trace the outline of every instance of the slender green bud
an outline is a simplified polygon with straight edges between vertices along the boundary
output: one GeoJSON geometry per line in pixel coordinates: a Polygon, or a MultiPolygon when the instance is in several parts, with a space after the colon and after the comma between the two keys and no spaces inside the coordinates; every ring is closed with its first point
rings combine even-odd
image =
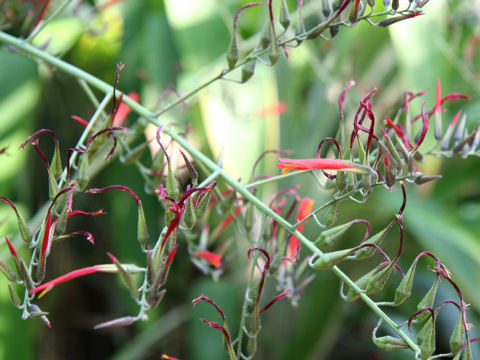
{"type": "Polygon", "coordinates": [[[56,141],[55,144],[55,148],[53,157],[51,163],[50,167],[53,175],[57,181],[60,177],[63,171],[62,167],[60,151],[58,141],[56,141]]]}
{"type": "Polygon", "coordinates": [[[11,284],[8,284],[8,287],[11,300],[15,307],[20,308],[21,304],[21,301],[18,295],[14,289],[11,284]]]}
{"type": "Polygon", "coordinates": [[[16,282],[17,281],[17,277],[14,271],[6,264],[2,261],[0,259],[0,270],[5,276],[8,280],[12,282],[16,282]]]}
{"type": "Polygon", "coordinates": [[[138,214],[137,235],[137,239],[141,245],[144,250],[147,242],[148,242],[149,236],[148,229],[144,212],[143,206],[141,202],[139,202],[138,205],[138,214]]]}

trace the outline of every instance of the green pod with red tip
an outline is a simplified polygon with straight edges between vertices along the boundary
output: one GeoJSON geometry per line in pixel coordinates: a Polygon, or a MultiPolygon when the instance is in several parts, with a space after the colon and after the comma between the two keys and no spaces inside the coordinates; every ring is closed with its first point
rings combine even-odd
{"type": "Polygon", "coordinates": [[[340,250],[322,254],[317,259],[313,258],[314,261],[310,261],[310,266],[315,269],[329,269],[341,262],[345,260],[350,255],[355,252],[356,248],[350,248],[348,249],[340,250]]]}
{"type": "MultiPolygon", "coordinates": [[[[430,289],[424,297],[418,304],[417,306],[417,310],[420,310],[424,308],[433,307],[434,302],[440,280],[440,276],[437,276],[434,283],[430,289]]],[[[429,315],[429,313],[427,312],[423,312],[416,317],[417,320],[421,322],[425,320],[429,315]]]]}
{"type": "Polygon", "coordinates": [[[2,261],[0,259],[0,271],[4,274],[8,281],[15,282],[17,281],[17,276],[13,270],[6,264],[2,261]]]}
{"type": "Polygon", "coordinates": [[[15,290],[11,284],[8,284],[9,294],[13,304],[14,304],[15,307],[20,308],[21,306],[21,301],[18,295],[15,290]]]}
{"type": "Polygon", "coordinates": [[[149,239],[149,234],[145,216],[143,206],[141,202],[139,202],[138,205],[138,211],[137,232],[137,239],[140,244],[142,247],[144,250],[149,239]]]}
{"type": "Polygon", "coordinates": [[[411,296],[411,292],[413,284],[414,275],[416,268],[416,261],[411,266],[398,286],[395,292],[394,301],[396,305],[400,305],[402,303],[411,296]]]}
{"type": "Polygon", "coordinates": [[[459,318],[453,331],[449,339],[450,349],[453,354],[455,354],[460,351],[461,351],[463,345],[465,341],[465,329],[462,315],[460,312],[459,317],[459,318]]]}

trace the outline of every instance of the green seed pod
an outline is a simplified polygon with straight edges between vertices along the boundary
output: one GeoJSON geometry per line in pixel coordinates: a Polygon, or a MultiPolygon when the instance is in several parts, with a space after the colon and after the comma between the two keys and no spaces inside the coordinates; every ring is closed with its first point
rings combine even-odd
{"type": "Polygon", "coordinates": [[[16,282],[17,281],[17,277],[14,271],[6,264],[2,261],[0,259],[0,270],[5,276],[8,280],[12,282],[16,282]]]}
{"type": "Polygon", "coordinates": [[[333,11],[332,7],[331,0],[322,0],[322,14],[327,18],[331,15],[333,11]]]}
{"type": "Polygon", "coordinates": [[[367,0],[367,4],[373,9],[375,6],[375,0],[367,0]]]}
{"type": "Polygon", "coordinates": [[[338,217],[338,213],[340,204],[340,201],[337,201],[331,205],[328,209],[325,218],[325,225],[328,227],[332,226],[336,221],[338,217]]]}
{"type": "Polygon", "coordinates": [[[439,175],[426,175],[420,174],[419,176],[415,178],[415,184],[419,185],[424,184],[431,181],[439,179],[443,176],[439,175]]]}
{"type": "MultiPolygon", "coordinates": [[[[422,300],[421,300],[417,306],[417,310],[419,310],[428,307],[433,307],[434,302],[436,294],[438,288],[438,284],[440,280],[440,276],[437,276],[433,285],[422,300]]],[[[429,315],[429,313],[427,312],[423,312],[416,317],[417,320],[421,322],[425,320],[429,315]]]]}
{"type": "Polygon", "coordinates": [[[55,148],[53,157],[51,163],[50,167],[53,175],[57,181],[60,177],[63,171],[62,167],[60,151],[58,142],[56,140],[55,144],[55,148]]]}
{"type": "Polygon", "coordinates": [[[248,203],[247,207],[246,205],[245,220],[245,228],[247,232],[250,232],[252,230],[253,226],[253,222],[254,208],[252,204],[250,203],[248,203]]]}
{"type": "Polygon", "coordinates": [[[234,28],[232,38],[226,57],[229,69],[233,69],[235,66],[239,58],[238,46],[237,39],[237,31],[235,26],[234,28]]]}
{"type": "Polygon", "coordinates": [[[332,245],[334,241],[344,234],[354,223],[353,221],[346,223],[323,231],[320,235],[315,241],[315,245],[320,248],[327,247],[332,245]]]}
{"type": "Polygon", "coordinates": [[[264,49],[268,48],[268,47],[272,41],[272,26],[270,21],[268,21],[265,27],[265,29],[261,37],[259,47],[260,45],[260,49],[264,49]]]}
{"type": "Polygon", "coordinates": [[[387,351],[400,350],[404,349],[408,349],[410,348],[408,344],[402,339],[391,336],[386,336],[376,337],[376,332],[377,328],[376,327],[374,331],[372,334],[372,340],[375,345],[381,349],[387,351]]]}
{"type": "Polygon", "coordinates": [[[409,269],[405,276],[400,283],[397,288],[395,292],[395,298],[394,296],[395,305],[399,305],[405,301],[405,300],[411,296],[411,291],[413,283],[414,275],[416,268],[416,262],[414,262],[409,269]]]}
{"type": "Polygon", "coordinates": [[[191,162],[187,155],[182,151],[180,149],[180,152],[183,158],[188,170],[191,180],[192,187],[196,187],[198,183],[198,173],[191,162]]]}
{"type": "Polygon", "coordinates": [[[287,30],[290,25],[291,21],[291,20],[288,7],[287,2],[286,0],[282,0],[282,2],[280,12],[280,16],[279,21],[285,30],[287,30]]]}
{"type": "Polygon", "coordinates": [[[462,116],[455,132],[454,138],[454,142],[456,146],[459,142],[460,142],[463,137],[466,121],[466,115],[465,112],[462,116]]]}
{"type": "Polygon", "coordinates": [[[212,190],[209,190],[201,199],[199,203],[196,207],[195,210],[196,214],[196,218],[199,219],[203,218],[203,217],[205,213],[208,208],[212,195],[212,190]]]}
{"type": "Polygon", "coordinates": [[[471,346],[470,342],[467,342],[464,352],[464,354],[462,360],[473,360],[472,349],[471,351],[471,346]]]}
{"type": "Polygon", "coordinates": [[[153,285],[156,279],[155,273],[156,275],[157,271],[154,264],[152,253],[153,251],[149,248],[146,253],[147,257],[147,267],[146,271],[147,277],[147,282],[149,286],[153,285]]]}
{"type": "MultiPolygon", "coordinates": [[[[435,351],[436,336],[435,335],[435,322],[431,317],[422,328],[419,332],[417,337],[420,347],[420,357],[422,360],[426,360],[430,358],[430,357],[435,351]]],[[[432,315],[426,310],[426,314],[432,315]]]]}
{"type": "Polygon", "coordinates": [[[187,230],[192,230],[195,225],[197,221],[196,213],[195,210],[193,202],[191,196],[187,201],[185,209],[185,211],[183,219],[186,226],[187,230]]]}
{"type": "Polygon", "coordinates": [[[279,54],[278,45],[275,38],[275,41],[272,42],[271,47],[269,53],[270,64],[271,66],[275,65],[279,58],[279,54]]]}
{"type": "Polygon", "coordinates": [[[462,314],[460,312],[459,317],[459,318],[449,340],[451,352],[455,354],[460,351],[461,351],[463,345],[465,341],[465,331],[462,314]]]}
{"type": "Polygon", "coordinates": [[[466,145],[471,145],[477,135],[476,132],[472,132],[469,136],[467,130],[465,130],[465,136],[463,140],[454,147],[453,152],[455,153],[459,153],[463,151],[468,151],[469,147],[469,146],[466,145]]]}
{"type": "Polygon", "coordinates": [[[20,308],[21,304],[21,301],[18,295],[14,289],[11,284],[8,284],[8,287],[11,300],[15,307],[20,308]]]}
{"type": "Polygon", "coordinates": [[[354,173],[349,172],[349,173],[346,174],[346,192],[351,191],[357,188],[357,181],[356,177],[354,173]]]}
{"type": "MultiPolygon", "coordinates": [[[[62,211],[58,219],[58,221],[55,227],[55,233],[56,235],[60,235],[64,233],[66,229],[68,217],[69,210],[68,207],[64,206],[62,211]]],[[[66,195],[68,194],[63,194],[66,195]]]]}
{"type": "Polygon", "coordinates": [[[166,182],[166,186],[167,194],[174,199],[177,200],[179,195],[179,189],[177,181],[173,170],[171,166],[171,164],[168,160],[168,170],[166,182]]]}
{"type": "Polygon", "coordinates": [[[254,59],[252,59],[243,66],[242,68],[241,83],[244,83],[248,81],[253,75],[255,70],[255,66],[256,60],[254,59]]]}
{"type": "Polygon", "coordinates": [[[396,12],[398,10],[399,6],[399,0],[392,0],[391,6],[392,10],[396,12]]]}
{"type": "Polygon", "coordinates": [[[120,275],[130,291],[131,295],[134,299],[138,299],[138,294],[139,294],[135,280],[133,277],[133,275],[126,271],[122,265],[119,262],[113,255],[109,254],[109,256],[112,261],[115,265],[120,275]]]}
{"type": "Polygon", "coordinates": [[[89,167],[88,162],[89,162],[87,153],[85,153],[81,155],[79,160],[78,171],[76,179],[78,186],[80,190],[84,190],[87,186],[89,181],[89,177],[88,168],[89,167]]]}
{"type": "Polygon", "coordinates": [[[146,220],[143,207],[141,202],[139,202],[138,205],[138,213],[137,234],[137,239],[140,244],[142,247],[142,249],[145,249],[147,243],[149,238],[148,228],[146,222],[146,220]]]}
{"type": "Polygon", "coordinates": [[[365,285],[362,289],[365,290],[366,294],[370,294],[382,290],[394,268],[392,264],[390,264],[385,266],[379,270],[367,281],[365,285]]]}
{"type": "MultiPolygon", "coordinates": [[[[394,267],[390,265],[381,264],[357,280],[355,284],[367,294],[373,293],[382,289],[394,267]]],[[[345,300],[350,302],[355,300],[359,298],[359,294],[353,289],[349,289],[344,299],[345,300]]]]}
{"type": "Polygon", "coordinates": [[[39,283],[43,281],[45,276],[46,268],[46,258],[48,254],[48,249],[47,251],[47,255],[43,256],[45,257],[40,257],[40,258],[38,262],[35,273],[35,279],[37,283],[39,283]]]}
{"type": "Polygon", "coordinates": [[[390,138],[391,137],[384,137],[385,142],[385,146],[383,143],[379,141],[380,146],[384,149],[388,149],[388,153],[390,160],[394,162],[397,170],[402,170],[402,164],[403,162],[396,148],[393,144],[390,138]]]}
{"type": "Polygon", "coordinates": [[[48,168],[49,184],[49,197],[52,201],[59,191],[59,189],[55,177],[52,172],[50,168],[48,168]]]}
{"type": "Polygon", "coordinates": [[[310,266],[315,269],[329,269],[341,262],[345,260],[350,255],[355,252],[355,248],[351,248],[347,249],[341,250],[325,253],[317,258],[319,259],[311,258],[315,261],[309,263],[310,266]]]}
{"type": "Polygon", "coordinates": [[[339,190],[341,190],[345,189],[347,185],[346,176],[347,176],[345,172],[337,172],[336,177],[336,185],[339,190]]]}
{"type": "Polygon", "coordinates": [[[25,287],[29,290],[33,289],[35,287],[30,273],[23,259],[20,259],[21,269],[22,267],[22,273],[24,281],[25,287]]]}
{"type": "Polygon", "coordinates": [[[151,293],[147,301],[151,308],[153,309],[157,307],[165,295],[167,291],[166,289],[162,289],[155,294],[151,293]]]}
{"type": "Polygon", "coordinates": [[[385,170],[385,183],[389,189],[393,187],[395,183],[396,177],[390,167],[386,167],[385,170]]]}
{"type": "Polygon", "coordinates": [[[329,30],[330,32],[331,39],[332,39],[339,33],[340,27],[339,25],[333,25],[335,26],[330,26],[329,30]]]}
{"type": "MultiPolygon", "coordinates": [[[[363,244],[374,244],[379,246],[385,238],[387,234],[391,227],[391,225],[387,226],[387,227],[376,234],[372,236],[362,243],[363,244]]],[[[372,247],[364,247],[360,249],[355,253],[355,254],[350,257],[349,256],[349,260],[362,260],[371,256],[375,253],[375,249],[372,247]]]]}

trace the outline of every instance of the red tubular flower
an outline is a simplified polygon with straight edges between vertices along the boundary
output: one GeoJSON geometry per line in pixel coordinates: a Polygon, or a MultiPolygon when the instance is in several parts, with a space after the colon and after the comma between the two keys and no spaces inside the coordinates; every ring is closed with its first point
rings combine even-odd
{"type": "Polygon", "coordinates": [[[41,258],[45,260],[46,253],[49,246],[50,240],[51,242],[52,229],[51,224],[52,226],[52,215],[51,211],[49,211],[46,219],[44,233],[42,244],[41,253],[41,258]]]}
{"type": "MultiPolygon", "coordinates": [[[[314,201],[307,197],[306,197],[301,200],[298,208],[297,217],[297,222],[301,221],[305,218],[310,214],[313,207],[314,201]]],[[[296,256],[297,252],[299,248],[299,240],[296,236],[292,235],[290,238],[288,253],[288,257],[293,260],[296,256]]],[[[302,232],[305,225],[305,223],[303,223],[297,227],[297,231],[302,232]]]]}
{"type": "Polygon", "coordinates": [[[171,263],[172,263],[178,248],[178,244],[176,245],[175,245],[168,255],[165,265],[166,268],[170,267],[171,263]]]}
{"type": "Polygon", "coordinates": [[[9,249],[11,253],[14,258],[18,258],[17,252],[16,251],[13,245],[7,236],[6,238],[5,236],[5,239],[9,248],[9,249]]]}
{"type": "Polygon", "coordinates": [[[50,2],[50,0],[37,0],[34,4],[34,10],[37,10],[43,2],[43,7],[42,7],[38,16],[35,22],[34,27],[34,28],[37,27],[37,26],[43,18],[48,7],[50,2]]]}
{"type": "Polygon", "coordinates": [[[208,251],[198,251],[195,255],[196,257],[200,259],[204,259],[216,268],[218,268],[221,266],[222,256],[223,255],[218,254],[208,251]]]}
{"type": "Polygon", "coordinates": [[[283,292],[276,296],[259,311],[259,314],[267,310],[279,300],[280,300],[291,294],[291,290],[289,289],[287,289],[283,291],[283,292]]]}
{"type": "Polygon", "coordinates": [[[422,113],[422,130],[419,138],[415,146],[415,149],[419,149],[417,148],[422,144],[424,140],[429,127],[428,117],[427,116],[425,112],[425,101],[423,101],[422,106],[421,115],[422,113]]]}
{"type": "Polygon", "coordinates": [[[129,188],[125,186],[119,185],[111,185],[103,188],[93,188],[86,190],[86,193],[91,193],[93,194],[102,193],[113,189],[126,192],[130,194],[135,200],[139,205],[141,202],[138,196],[129,188]]]}
{"type": "Polygon", "coordinates": [[[239,207],[235,208],[232,215],[229,215],[222,223],[216,232],[215,237],[217,236],[224,231],[233,220],[234,216],[238,215],[240,213],[241,209],[240,205],[239,207]]]}
{"type": "Polygon", "coordinates": [[[414,147],[413,146],[410,141],[407,137],[405,133],[402,128],[397,125],[387,116],[385,122],[385,124],[387,124],[392,127],[397,134],[402,140],[406,147],[410,150],[414,147]]]}
{"type": "Polygon", "coordinates": [[[279,158],[280,162],[277,166],[282,169],[282,173],[286,174],[292,170],[313,170],[317,169],[326,170],[335,170],[355,172],[366,172],[363,169],[353,164],[346,161],[335,159],[316,158],[310,159],[297,159],[279,158]]]}
{"type": "Polygon", "coordinates": [[[29,291],[30,294],[34,294],[44,290],[48,291],[56,285],[76,278],[94,273],[101,272],[115,272],[116,270],[115,265],[106,264],[108,265],[96,265],[75,270],[61,276],[55,279],[45,283],[30,290],[29,291]]]}
{"type": "MultiPolygon", "coordinates": [[[[130,106],[129,106],[122,101],[119,105],[113,119],[113,125],[121,125],[131,111],[131,110],[130,106]]],[[[140,99],[138,93],[134,92],[130,92],[128,95],[129,98],[138,103],[140,99]]]]}
{"type": "Polygon", "coordinates": [[[193,300],[192,301],[192,305],[195,306],[201,301],[205,301],[210,304],[212,305],[222,318],[224,322],[226,321],[226,317],[223,311],[219,305],[215,302],[206,296],[204,295],[202,295],[197,298],[193,300]]]}
{"type": "Polygon", "coordinates": [[[72,115],[71,118],[79,123],[85,127],[89,126],[88,125],[88,122],[82,118],[78,116],[74,115],[72,115]]]}
{"type": "Polygon", "coordinates": [[[437,111],[441,112],[441,107],[445,101],[447,101],[461,99],[471,100],[471,97],[465,94],[461,93],[451,93],[447,95],[442,98],[441,95],[441,85],[440,78],[437,78],[436,93],[436,101],[435,106],[433,110],[433,112],[437,111]]]}

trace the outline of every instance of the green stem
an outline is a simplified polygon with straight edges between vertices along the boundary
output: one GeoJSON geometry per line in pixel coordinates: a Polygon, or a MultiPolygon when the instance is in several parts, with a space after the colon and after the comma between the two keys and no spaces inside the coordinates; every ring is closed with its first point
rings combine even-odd
{"type": "MultiPolygon", "coordinates": [[[[209,158],[190,144],[179,135],[169,128],[164,127],[154,114],[139,104],[124,95],[123,101],[128,105],[138,114],[154,125],[163,127],[163,131],[180,145],[207,168],[212,172],[217,171],[222,178],[227,183],[262,212],[274,220],[291,234],[295,235],[302,243],[306,247],[314,254],[321,257],[324,253],[316,247],[315,244],[298,231],[294,229],[294,226],[277,214],[232,177],[209,158]]],[[[43,60],[76,78],[84,80],[92,86],[106,93],[113,92],[113,87],[105,82],[78,68],[41,50],[34,47],[22,40],[14,37],[3,32],[0,32],[0,41],[16,47],[28,54],[43,60]]],[[[376,303],[363,293],[361,289],[342,271],[335,265],[331,270],[338,277],[354,290],[371,310],[386,322],[408,345],[415,353],[419,352],[419,348],[396,324],[385,312],[378,307],[376,303]]],[[[120,95],[120,90],[116,93],[120,95]]],[[[169,109],[164,109],[163,113],[169,109]]],[[[191,94],[196,93],[193,90],[191,94]]]]}

